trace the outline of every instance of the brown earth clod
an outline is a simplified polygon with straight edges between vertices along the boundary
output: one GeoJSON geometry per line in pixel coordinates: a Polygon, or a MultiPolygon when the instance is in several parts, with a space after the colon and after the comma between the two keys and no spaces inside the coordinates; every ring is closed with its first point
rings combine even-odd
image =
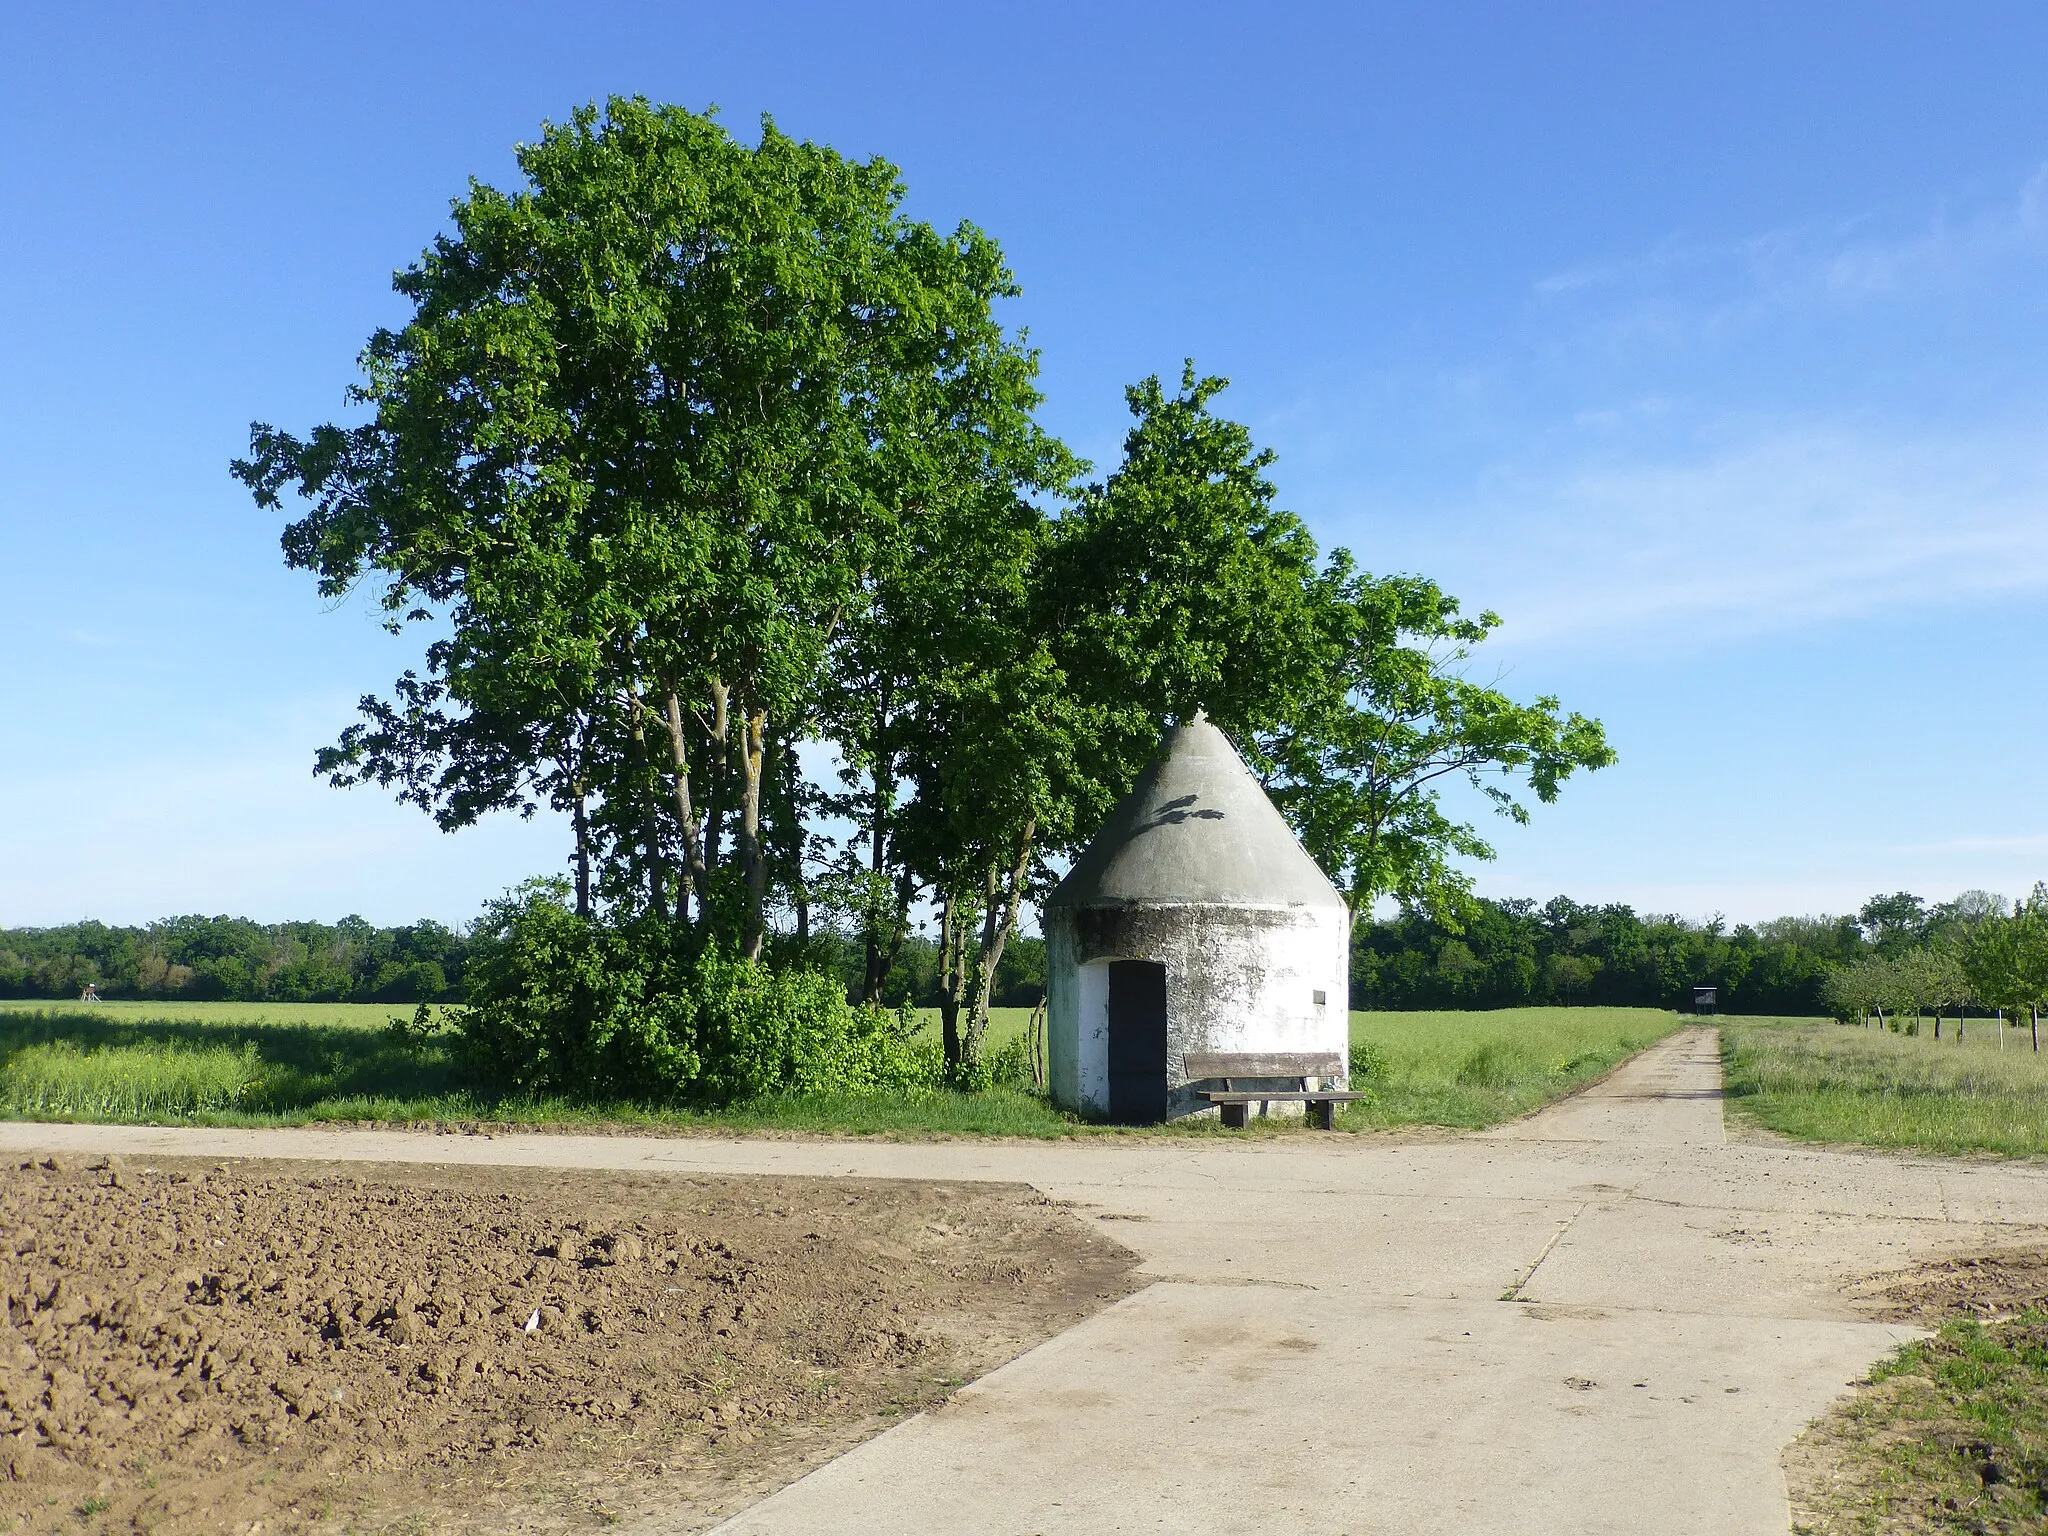
{"type": "Polygon", "coordinates": [[[1989,1251],[1940,1259],[1911,1269],[1873,1276],[1851,1288],[1851,1296],[1883,1320],[1932,1326],[1950,1317],[1969,1316],[1985,1321],[2013,1317],[2032,1308],[2048,1307],[2048,1251],[2036,1248],[1989,1251]]]}

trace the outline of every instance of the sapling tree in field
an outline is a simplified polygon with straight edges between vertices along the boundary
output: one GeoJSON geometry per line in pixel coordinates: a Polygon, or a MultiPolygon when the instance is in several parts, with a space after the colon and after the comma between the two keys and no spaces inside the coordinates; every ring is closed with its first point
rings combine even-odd
{"type": "Polygon", "coordinates": [[[1940,1039],[1943,1012],[1952,1010],[1955,1014],[1958,1040],[1962,1038],[1962,1014],[1970,995],[1970,989],[1952,945],[1943,944],[1922,951],[1925,998],[1934,1011],[1934,1037],[1940,1039]]]}
{"type": "Polygon", "coordinates": [[[1823,978],[1820,991],[1822,1004],[1839,1024],[1863,1023],[1867,1017],[1868,1005],[1861,977],[1855,965],[1839,965],[1830,969],[1823,978]]]}
{"type": "Polygon", "coordinates": [[[2029,1015],[2031,1049],[2038,1053],[2040,1015],[2044,1005],[2048,1005],[2048,905],[2038,900],[2038,896],[2010,920],[2011,931],[2009,949],[2016,1022],[2018,1004],[2023,1001],[2029,1015]]]}
{"type": "Polygon", "coordinates": [[[2011,1015],[2016,1025],[2023,1009],[2029,1017],[2031,1046],[2038,1051],[2040,1011],[2048,1001],[2048,905],[2037,886],[2035,896],[2011,914],[1994,913],[1976,920],[1965,929],[1956,954],[1971,991],[1981,1002],[2011,1015]]]}

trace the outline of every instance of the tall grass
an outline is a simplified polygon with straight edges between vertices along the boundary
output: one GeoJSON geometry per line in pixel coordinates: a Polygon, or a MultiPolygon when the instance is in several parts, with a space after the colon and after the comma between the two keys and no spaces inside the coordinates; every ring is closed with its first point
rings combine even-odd
{"type": "Polygon", "coordinates": [[[189,1117],[212,1112],[265,1108],[266,1078],[283,1070],[264,1066],[253,1042],[240,1047],[160,1042],[82,1050],[69,1041],[30,1046],[15,1053],[0,1070],[0,1112],[19,1117],[129,1120],[189,1117]]]}
{"type": "Polygon", "coordinates": [[[411,1048],[376,1027],[409,1010],[384,1005],[111,1003],[0,1005],[0,1116],[220,1123],[279,1123],[310,1119],[474,1119],[478,1114],[444,1045],[411,1048]]]}
{"type": "Polygon", "coordinates": [[[1479,1129],[1517,1117],[1565,1095],[1680,1027],[1677,1014],[1655,1009],[1547,1007],[1465,1012],[1372,1012],[1352,1014],[1353,1088],[1371,1088],[1376,1101],[1348,1109],[1339,1124],[1362,1128],[1420,1124],[1479,1129]]]}
{"type": "Polygon", "coordinates": [[[96,1021],[107,1026],[138,1025],[208,1029],[229,1026],[257,1028],[278,1026],[370,1030],[381,1029],[393,1015],[412,1016],[415,1004],[255,1002],[118,999],[93,1002],[0,999],[0,1032],[39,1019],[96,1021]]]}
{"type": "Polygon", "coordinates": [[[1721,1032],[1729,1104],[1768,1129],[1799,1138],[1945,1153],[1992,1152],[2013,1156],[2048,1155],[2048,1053],[2033,1054],[2024,1031],[2009,1031],[2001,1051],[1995,1025],[1972,1020],[1963,1040],[1907,1036],[1820,1021],[1726,1018],[1721,1032]]]}

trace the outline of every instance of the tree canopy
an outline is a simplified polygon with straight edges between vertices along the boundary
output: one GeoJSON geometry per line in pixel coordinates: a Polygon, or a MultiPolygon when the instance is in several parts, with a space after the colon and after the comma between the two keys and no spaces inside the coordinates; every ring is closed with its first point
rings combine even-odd
{"type": "Polygon", "coordinates": [[[1038,357],[997,315],[1018,287],[995,241],[969,223],[945,233],[905,215],[899,172],[763,128],[748,146],[707,114],[620,98],[579,111],[519,149],[520,187],[471,186],[430,248],[394,280],[411,318],[370,338],[352,400],[366,419],[296,435],[259,422],[235,471],[266,509],[302,502],[283,549],[332,598],[369,583],[395,633],[422,627],[425,656],[316,759],[335,784],[382,784],[456,829],[493,810],[559,809],[573,825],[573,912],[585,921],[628,922],[682,951],[809,967],[821,925],[859,933],[862,998],[875,998],[924,902],[937,912],[948,1059],[970,1066],[1018,916],[1128,786],[1167,724],[1203,709],[1237,739],[1311,849],[1362,910],[1380,895],[1451,910],[1466,896],[1458,862],[1492,851],[1439,797],[1446,782],[1467,780],[1512,820],[1614,757],[1600,725],[1544,697],[1524,705],[1466,676],[1472,650],[1494,629],[1421,576],[1370,576],[1277,505],[1269,453],[1214,405],[1227,382],[1186,367],[1175,390],[1150,377],[1126,391],[1132,419],[1120,463],[1098,478],[1036,423],[1038,357]]]}

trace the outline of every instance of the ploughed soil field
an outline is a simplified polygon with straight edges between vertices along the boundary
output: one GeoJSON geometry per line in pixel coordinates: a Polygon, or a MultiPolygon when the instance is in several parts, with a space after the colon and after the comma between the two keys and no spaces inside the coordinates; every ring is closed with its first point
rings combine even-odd
{"type": "Polygon", "coordinates": [[[660,1515],[677,1530],[708,1524],[1132,1290],[1132,1257],[1025,1187],[783,1178],[717,1178],[278,1163],[82,1162],[54,1159],[0,1167],[0,1530],[284,1533],[296,1531],[575,1531],[660,1515]]]}

